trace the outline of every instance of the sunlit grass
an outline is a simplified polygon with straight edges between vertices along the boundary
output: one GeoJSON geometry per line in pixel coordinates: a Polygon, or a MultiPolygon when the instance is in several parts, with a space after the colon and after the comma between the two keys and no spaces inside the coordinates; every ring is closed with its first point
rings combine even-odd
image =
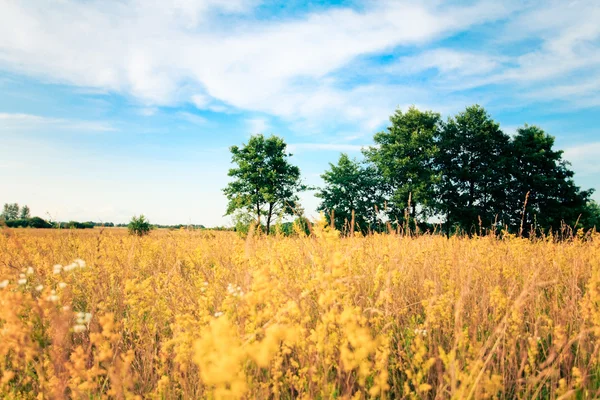
{"type": "Polygon", "coordinates": [[[255,237],[243,240],[231,232],[173,231],[159,230],[146,237],[128,236],[125,230],[0,230],[0,397],[5,398],[143,398],[357,398],[380,397],[411,398],[595,398],[599,396],[600,274],[600,236],[568,241],[481,238],[407,237],[380,235],[342,239],[327,228],[315,226],[315,237],[255,237]]]}

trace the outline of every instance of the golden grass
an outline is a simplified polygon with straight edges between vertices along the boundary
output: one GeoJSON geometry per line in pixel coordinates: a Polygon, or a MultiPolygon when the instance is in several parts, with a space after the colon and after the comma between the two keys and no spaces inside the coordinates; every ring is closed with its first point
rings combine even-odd
{"type": "Polygon", "coordinates": [[[5,398],[287,398],[569,398],[595,398],[600,396],[599,342],[600,328],[600,236],[560,243],[519,239],[418,237],[410,238],[388,235],[342,239],[327,228],[315,227],[316,238],[251,237],[244,241],[231,232],[155,231],[145,238],[129,237],[124,230],[61,231],[0,230],[0,286],[0,325],[0,397],[5,398]]]}

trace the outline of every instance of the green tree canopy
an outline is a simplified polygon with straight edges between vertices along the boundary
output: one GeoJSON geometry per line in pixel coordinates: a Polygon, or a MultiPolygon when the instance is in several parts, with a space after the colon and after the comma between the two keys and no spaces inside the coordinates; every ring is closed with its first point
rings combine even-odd
{"type": "Polygon", "coordinates": [[[437,137],[441,121],[440,114],[430,111],[421,111],[414,107],[410,107],[407,112],[397,111],[390,118],[391,125],[384,131],[374,134],[375,145],[364,151],[366,158],[376,166],[391,189],[391,196],[388,203],[389,218],[400,222],[408,211],[414,220],[418,217],[425,218],[430,214],[430,208],[436,176],[433,166],[434,157],[437,151],[434,139],[437,137]],[[411,210],[408,209],[409,196],[411,201],[411,210]]]}
{"type": "Polygon", "coordinates": [[[535,226],[546,229],[550,228],[559,229],[563,222],[573,227],[579,218],[585,213],[591,191],[582,191],[573,182],[574,173],[569,168],[569,163],[562,159],[562,151],[553,149],[555,138],[547,134],[539,127],[526,125],[518,130],[511,144],[512,155],[510,164],[513,179],[510,185],[510,197],[512,201],[509,223],[515,231],[519,227],[522,219],[524,227],[535,226]],[[527,195],[527,202],[523,216],[524,203],[527,195]]]}
{"type": "Polygon", "coordinates": [[[260,134],[251,136],[248,142],[240,147],[236,146],[231,146],[232,162],[238,166],[230,169],[228,175],[234,179],[223,190],[229,202],[226,215],[230,215],[241,209],[253,213],[256,217],[257,222],[260,227],[261,216],[266,216],[266,232],[269,233],[272,220],[274,215],[292,215],[300,211],[297,193],[305,189],[300,180],[300,171],[298,167],[289,163],[290,154],[285,152],[287,146],[282,138],[273,135],[267,138],[260,134]]]}
{"type": "Polygon", "coordinates": [[[341,231],[349,227],[352,220],[352,212],[355,211],[355,224],[363,233],[373,229],[378,221],[377,210],[382,210],[384,203],[384,183],[378,171],[372,166],[363,166],[358,161],[350,159],[347,154],[342,153],[336,165],[330,162],[330,168],[321,176],[325,183],[324,187],[317,192],[316,196],[322,199],[318,209],[324,212],[329,223],[331,223],[331,212],[333,211],[335,228],[341,231]]]}
{"type": "Polygon", "coordinates": [[[501,221],[507,208],[507,196],[506,191],[510,176],[509,136],[503,133],[498,124],[491,118],[483,107],[474,105],[454,117],[449,118],[440,131],[437,141],[438,151],[436,155],[435,169],[440,178],[436,186],[437,209],[440,214],[444,215],[449,228],[457,225],[461,228],[470,231],[477,225],[480,218],[483,226],[490,227],[496,220],[501,221]]]}

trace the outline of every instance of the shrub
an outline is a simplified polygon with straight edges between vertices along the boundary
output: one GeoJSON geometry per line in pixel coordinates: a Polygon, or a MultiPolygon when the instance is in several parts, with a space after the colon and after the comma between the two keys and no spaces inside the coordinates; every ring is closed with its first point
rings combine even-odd
{"type": "Polygon", "coordinates": [[[149,222],[144,215],[140,215],[139,217],[133,216],[128,226],[129,233],[133,235],[142,236],[149,234],[149,233],[152,228],[149,222]]]}
{"type": "Polygon", "coordinates": [[[48,229],[53,227],[53,225],[49,222],[39,217],[33,217],[29,219],[29,227],[33,228],[44,229],[48,229]]]}

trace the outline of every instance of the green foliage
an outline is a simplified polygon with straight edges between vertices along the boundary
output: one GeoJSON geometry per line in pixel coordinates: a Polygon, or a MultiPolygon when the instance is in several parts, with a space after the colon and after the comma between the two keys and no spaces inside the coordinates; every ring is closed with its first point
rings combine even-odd
{"type": "Polygon", "coordinates": [[[277,225],[276,228],[277,232],[285,236],[311,236],[311,222],[307,218],[303,217],[297,217],[294,221],[290,222],[284,222],[277,225]]]}
{"type": "Polygon", "coordinates": [[[493,226],[497,218],[501,219],[507,205],[507,185],[510,181],[510,163],[509,136],[503,133],[498,124],[488,114],[483,107],[476,105],[468,108],[454,117],[449,118],[440,131],[437,143],[439,149],[436,155],[435,167],[440,179],[436,186],[437,211],[445,217],[448,228],[455,225],[470,233],[477,229],[479,222],[486,227],[493,226]]]}
{"type": "Polygon", "coordinates": [[[251,227],[256,221],[253,217],[252,214],[243,210],[237,210],[234,214],[232,218],[234,225],[234,231],[237,232],[240,237],[245,238],[248,234],[251,227]]]}
{"type": "Polygon", "coordinates": [[[315,194],[322,200],[317,210],[324,212],[328,222],[330,224],[332,211],[336,229],[348,233],[353,218],[351,214],[354,210],[354,229],[364,233],[376,229],[378,221],[378,210],[384,210],[384,191],[385,183],[374,166],[362,165],[357,160],[352,160],[345,154],[341,154],[337,164],[330,163],[330,168],[321,176],[326,185],[315,194]]]}
{"type": "Polygon", "coordinates": [[[149,222],[143,214],[138,217],[134,215],[128,225],[128,230],[131,235],[144,236],[150,233],[152,227],[149,222]]]}
{"type": "Polygon", "coordinates": [[[33,228],[42,229],[52,228],[53,226],[52,224],[41,218],[36,216],[29,219],[29,227],[33,228]]]}
{"type": "Polygon", "coordinates": [[[586,206],[583,214],[581,219],[582,227],[590,229],[590,228],[594,228],[598,231],[600,231],[600,204],[593,200],[589,200],[586,206]]]}
{"type": "Polygon", "coordinates": [[[282,138],[275,136],[266,138],[262,135],[253,135],[247,143],[241,147],[231,146],[232,162],[238,166],[229,170],[228,174],[234,180],[223,190],[229,201],[226,215],[231,215],[240,209],[256,216],[257,225],[260,225],[261,216],[266,216],[266,232],[269,233],[273,215],[291,215],[300,212],[297,193],[306,189],[300,182],[300,171],[298,167],[290,164],[288,160],[291,154],[286,153],[286,145],[282,138]]]}
{"type": "Polygon", "coordinates": [[[364,152],[367,159],[376,166],[391,189],[391,194],[387,206],[387,212],[391,221],[402,221],[409,213],[413,220],[419,218],[426,219],[431,213],[431,207],[436,179],[436,173],[432,167],[437,150],[435,139],[438,135],[441,122],[440,114],[430,111],[421,111],[411,106],[405,114],[399,109],[390,118],[391,125],[384,131],[374,134],[375,147],[371,147],[364,152]]]}
{"type": "MultiPolygon", "coordinates": [[[[562,159],[562,151],[553,149],[554,139],[538,127],[524,125],[511,140],[482,107],[475,104],[442,123],[438,114],[430,111],[422,112],[412,107],[405,113],[399,110],[390,118],[391,124],[387,129],[374,135],[375,145],[364,152],[367,161],[379,171],[383,179],[382,188],[386,188],[387,214],[390,220],[406,222],[404,216],[410,216],[410,227],[420,226],[431,220],[443,221],[447,234],[458,232],[474,233],[486,228],[505,228],[514,233],[534,231],[539,232],[560,229],[565,225],[589,228],[597,225],[597,204],[589,200],[593,190],[583,191],[574,184],[568,162],[562,159]]],[[[356,193],[360,189],[347,183],[359,181],[357,177],[343,179],[344,174],[336,170],[333,176],[338,176],[344,186],[356,193]]],[[[331,170],[322,176],[331,187],[331,170]]],[[[340,220],[350,219],[342,206],[340,220]]],[[[336,194],[348,196],[341,188],[336,194]]],[[[321,209],[327,210],[333,207],[321,205],[321,209]]],[[[340,222],[336,216],[335,224],[339,228],[340,222]]],[[[368,217],[368,213],[361,209],[360,213],[368,217]]],[[[337,197],[328,192],[328,198],[337,197]]]]}
{"type": "Polygon", "coordinates": [[[52,224],[39,217],[31,217],[33,218],[21,219],[14,219],[6,221],[6,226],[13,228],[32,228],[43,229],[52,228],[53,226],[52,224]]]}
{"type": "Polygon", "coordinates": [[[19,214],[19,219],[29,219],[31,216],[30,210],[28,206],[26,205],[22,207],[19,214]]]}
{"type": "Polygon", "coordinates": [[[0,215],[0,219],[2,219],[6,221],[15,220],[19,217],[19,205],[16,203],[6,203],[3,207],[3,211],[0,215]]]}
{"type": "Polygon", "coordinates": [[[515,230],[519,229],[522,221],[524,227],[529,227],[558,230],[563,222],[573,227],[584,211],[592,191],[581,191],[573,182],[574,172],[568,169],[569,163],[562,159],[562,151],[553,150],[554,138],[546,133],[539,127],[526,125],[519,129],[511,144],[512,150],[511,165],[512,181],[508,190],[513,204],[508,208],[512,211],[508,223],[515,230]],[[527,202],[524,208],[526,196],[527,202]]]}

